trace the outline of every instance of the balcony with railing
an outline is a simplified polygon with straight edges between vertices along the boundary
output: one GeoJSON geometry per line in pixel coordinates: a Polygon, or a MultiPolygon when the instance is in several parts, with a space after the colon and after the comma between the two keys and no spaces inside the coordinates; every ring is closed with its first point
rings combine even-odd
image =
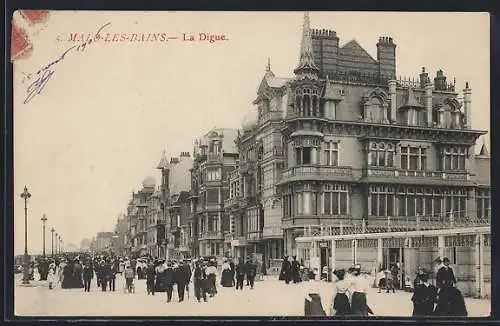
{"type": "Polygon", "coordinates": [[[258,231],[256,232],[249,232],[246,234],[246,238],[248,242],[254,242],[262,240],[262,232],[258,231]]]}
{"type": "Polygon", "coordinates": [[[448,217],[416,216],[406,216],[404,217],[371,217],[367,220],[341,220],[331,225],[309,225],[303,228],[304,236],[326,236],[369,233],[400,232],[404,232],[430,230],[436,230],[456,228],[472,227],[487,226],[491,225],[491,218],[448,217]]]}
{"type": "Polygon", "coordinates": [[[259,119],[259,123],[261,124],[266,122],[269,120],[278,121],[282,119],[282,113],[278,111],[267,111],[267,112],[262,114],[259,119]]]}
{"type": "Polygon", "coordinates": [[[236,247],[247,246],[248,244],[247,238],[244,236],[235,236],[235,238],[231,241],[231,245],[232,247],[236,247]]]}
{"type": "Polygon", "coordinates": [[[224,236],[222,232],[220,231],[203,231],[199,233],[199,239],[202,240],[223,240],[224,238],[224,236]]]}
{"type": "Polygon", "coordinates": [[[209,153],[207,156],[207,162],[210,163],[221,163],[223,160],[223,154],[221,153],[209,153]]]}
{"type": "Polygon", "coordinates": [[[258,163],[254,160],[247,160],[240,162],[240,163],[239,167],[240,173],[246,173],[252,170],[256,170],[257,164],[258,163]]]}
{"type": "Polygon", "coordinates": [[[238,197],[238,204],[240,208],[244,208],[253,206],[258,204],[258,196],[246,196],[242,197],[238,197]]]}
{"type": "Polygon", "coordinates": [[[235,197],[237,196],[230,198],[226,199],[224,203],[224,207],[229,209],[237,207],[239,202],[239,197],[235,197]]]}
{"type": "Polygon", "coordinates": [[[232,243],[230,242],[234,239],[234,235],[231,233],[225,233],[224,236],[224,242],[227,243],[232,243]]]}
{"type": "Polygon", "coordinates": [[[264,226],[263,228],[262,237],[265,238],[273,238],[282,237],[283,235],[283,230],[281,226],[277,227],[268,227],[264,226]]]}
{"type": "Polygon", "coordinates": [[[205,210],[210,211],[218,211],[222,209],[223,209],[223,204],[219,203],[206,203],[205,208],[205,210]]]}
{"type": "Polygon", "coordinates": [[[470,181],[470,175],[468,171],[436,171],[414,170],[408,170],[384,168],[379,168],[371,167],[363,170],[363,178],[376,181],[378,179],[382,180],[385,179],[398,183],[428,183],[432,184],[434,183],[438,184],[457,183],[466,183],[470,181]]]}
{"type": "Polygon", "coordinates": [[[294,181],[321,180],[342,181],[353,181],[353,171],[352,167],[336,166],[314,165],[303,165],[289,168],[283,171],[279,179],[279,183],[281,184],[294,181]]]}

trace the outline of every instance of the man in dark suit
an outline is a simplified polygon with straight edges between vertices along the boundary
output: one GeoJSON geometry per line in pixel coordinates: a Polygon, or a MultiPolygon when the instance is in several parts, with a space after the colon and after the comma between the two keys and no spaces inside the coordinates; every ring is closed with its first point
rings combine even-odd
{"type": "Polygon", "coordinates": [[[164,272],[164,282],[165,288],[167,295],[167,302],[170,302],[172,298],[173,287],[175,280],[175,275],[174,270],[172,267],[172,263],[168,262],[166,268],[164,272]]]}
{"type": "Polygon", "coordinates": [[[240,289],[241,291],[243,288],[243,282],[245,275],[245,263],[243,262],[243,258],[240,257],[239,260],[238,264],[236,267],[236,290],[240,289]]]}

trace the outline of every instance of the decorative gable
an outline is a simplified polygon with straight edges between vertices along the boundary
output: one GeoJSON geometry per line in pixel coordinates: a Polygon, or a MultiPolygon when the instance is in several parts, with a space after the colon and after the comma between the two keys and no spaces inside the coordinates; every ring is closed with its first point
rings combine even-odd
{"type": "Polygon", "coordinates": [[[358,42],[355,40],[351,40],[339,49],[339,54],[342,56],[351,57],[356,58],[356,61],[375,63],[377,62],[364,48],[360,46],[358,42]]]}

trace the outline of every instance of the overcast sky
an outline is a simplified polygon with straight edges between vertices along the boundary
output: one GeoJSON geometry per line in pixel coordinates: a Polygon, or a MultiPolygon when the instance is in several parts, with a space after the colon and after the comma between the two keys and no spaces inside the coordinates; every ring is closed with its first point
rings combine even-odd
{"type": "MultiPolygon", "coordinates": [[[[15,240],[15,253],[24,251],[24,228],[23,201],[19,196],[26,184],[32,195],[28,205],[29,252],[42,252],[41,215],[46,214],[48,218],[47,228],[54,226],[66,242],[79,246],[81,238],[92,238],[99,231],[111,231],[119,214],[124,212],[132,191],[137,189],[147,175],[158,177],[156,169],[162,150],[175,155],[182,151],[192,152],[194,139],[215,126],[240,128],[243,117],[250,111],[269,56],[273,72],[278,76],[289,77],[297,64],[303,17],[303,12],[222,12],[163,12],[68,12],[51,12],[43,28],[32,35],[33,49],[30,55],[15,62],[14,144],[15,188],[15,240]],[[115,33],[164,33],[182,38],[182,33],[206,33],[225,34],[229,40],[219,43],[170,41],[166,42],[99,42],[88,46],[83,53],[72,51],[52,68],[55,72],[40,94],[24,105],[28,83],[22,83],[23,74],[33,73],[57,58],[74,43],[68,41],[70,33],[95,33],[99,27],[109,22],[104,32],[115,33]]],[[[376,46],[379,36],[392,36],[397,46],[397,75],[417,77],[424,65],[433,80],[436,70],[442,69],[450,81],[456,76],[458,90],[462,90],[467,80],[472,88],[473,128],[489,130],[489,15],[478,13],[393,13],[311,12],[311,28],[335,29],[342,45],[354,38],[376,59],[376,46]]],[[[47,231],[47,249],[50,253],[50,232],[47,231]]]]}

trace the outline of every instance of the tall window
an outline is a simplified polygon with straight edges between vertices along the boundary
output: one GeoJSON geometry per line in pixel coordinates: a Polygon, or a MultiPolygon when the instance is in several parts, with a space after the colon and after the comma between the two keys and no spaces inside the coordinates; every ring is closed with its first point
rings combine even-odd
{"type": "Polygon", "coordinates": [[[296,150],[296,164],[299,165],[307,165],[312,164],[312,148],[310,147],[297,147],[296,150]]]}
{"type": "Polygon", "coordinates": [[[467,196],[465,189],[444,189],[446,190],[427,188],[402,187],[397,189],[396,194],[396,202],[397,212],[395,212],[397,216],[418,216],[436,217],[442,219],[448,218],[451,213],[455,217],[464,217],[467,213],[467,206],[466,202],[467,196]]]}
{"type": "Polygon", "coordinates": [[[409,170],[413,171],[420,170],[425,170],[427,161],[426,158],[426,150],[425,148],[405,146],[406,147],[401,147],[401,168],[405,170],[409,170]]]}
{"type": "Polygon", "coordinates": [[[467,153],[467,149],[462,147],[463,148],[455,147],[448,147],[443,149],[443,163],[442,168],[445,170],[465,170],[465,164],[467,153]]]}
{"type": "Polygon", "coordinates": [[[377,143],[372,143],[370,146],[369,156],[370,155],[369,165],[373,166],[388,167],[394,167],[395,146],[393,144],[377,143]]]}
{"type": "Polygon", "coordinates": [[[259,217],[259,213],[258,209],[251,209],[247,211],[247,218],[248,232],[258,232],[259,230],[259,220],[258,222],[259,217]]]}
{"type": "Polygon", "coordinates": [[[393,187],[383,186],[371,186],[370,189],[370,194],[371,216],[394,216],[395,189],[393,187]]]}
{"type": "Polygon", "coordinates": [[[347,185],[343,184],[325,184],[323,190],[323,202],[322,213],[325,215],[348,215],[348,189],[347,185]]]}
{"type": "Polygon", "coordinates": [[[488,190],[482,189],[478,189],[476,193],[477,213],[477,217],[480,218],[490,218],[490,191],[488,190]]]}
{"type": "Polygon", "coordinates": [[[220,152],[220,141],[218,140],[212,140],[210,144],[210,150],[209,148],[210,153],[217,154],[220,152]]]}
{"type": "Polygon", "coordinates": [[[217,181],[221,180],[221,172],[220,168],[218,169],[207,169],[206,173],[207,175],[207,181],[217,181]]]}
{"type": "Polygon", "coordinates": [[[338,166],[339,150],[339,144],[336,142],[330,141],[326,143],[325,155],[326,159],[326,165],[331,166],[338,166]]]}

